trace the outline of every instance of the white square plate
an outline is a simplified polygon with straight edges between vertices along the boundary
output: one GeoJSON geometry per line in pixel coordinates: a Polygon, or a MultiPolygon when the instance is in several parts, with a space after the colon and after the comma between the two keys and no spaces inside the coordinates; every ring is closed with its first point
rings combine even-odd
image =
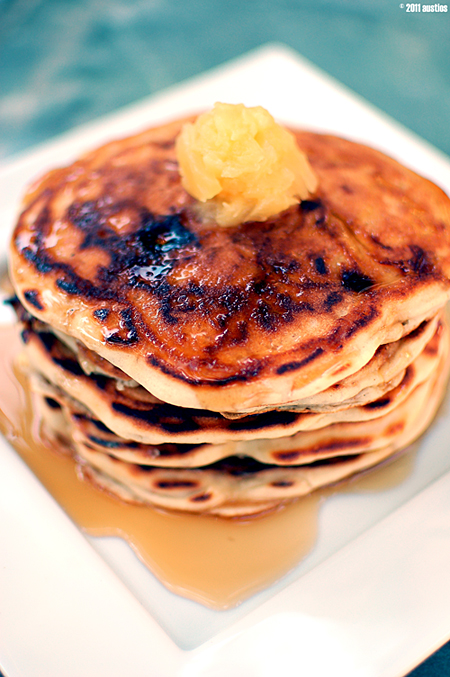
{"type": "MultiPolygon", "coordinates": [[[[327,500],[320,514],[319,538],[311,554],[283,580],[230,612],[213,611],[169,593],[138,561],[126,544],[115,538],[96,539],[83,536],[6,443],[0,443],[0,665],[8,677],[124,677],[203,677],[210,676],[267,677],[279,674],[304,674],[310,677],[345,675],[349,677],[400,677],[450,637],[450,452],[450,406],[447,401],[429,432],[422,438],[412,472],[400,485],[377,492],[341,494],[327,500]]],[[[24,185],[50,167],[68,163],[81,153],[103,142],[212,105],[217,100],[263,106],[285,123],[338,134],[378,147],[436,182],[450,194],[450,164],[447,158],[284,47],[270,44],[239,60],[45,144],[3,166],[0,172],[0,216],[2,225],[0,246],[4,253],[24,185]]]]}

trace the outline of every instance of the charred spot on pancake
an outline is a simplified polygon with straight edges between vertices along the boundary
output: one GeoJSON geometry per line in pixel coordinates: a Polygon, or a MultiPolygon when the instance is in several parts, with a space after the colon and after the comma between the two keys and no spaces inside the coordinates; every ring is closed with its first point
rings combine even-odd
{"type": "Polygon", "coordinates": [[[234,344],[242,343],[246,341],[248,337],[248,323],[244,320],[237,322],[235,331],[231,338],[232,340],[231,342],[234,344]]]}
{"type": "Polygon", "coordinates": [[[197,486],[197,482],[185,480],[162,480],[158,482],[157,481],[156,486],[161,489],[179,489],[192,488],[197,486]]]}
{"type": "Polygon", "coordinates": [[[97,437],[99,436],[89,435],[88,438],[93,443],[106,448],[113,449],[119,449],[124,447],[134,449],[139,447],[138,443],[130,441],[125,443],[119,440],[113,440],[97,437]]]}
{"type": "Polygon", "coordinates": [[[38,290],[32,289],[34,290],[28,290],[24,291],[24,297],[27,302],[39,310],[44,310],[44,306],[41,300],[40,301],[40,296],[38,290]]]}
{"type": "MultiPolygon", "coordinates": [[[[38,230],[36,225],[36,233],[33,239],[33,243],[25,247],[21,247],[20,242],[20,235],[16,240],[15,244],[26,260],[33,264],[37,271],[41,273],[48,273],[54,270],[58,271],[62,274],[56,279],[56,286],[62,291],[70,295],[77,296],[84,296],[88,298],[100,298],[109,299],[115,296],[116,292],[107,286],[96,286],[90,280],[80,277],[68,263],[59,261],[55,261],[45,249],[45,245],[43,240],[45,229],[38,230]]],[[[46,212],[45,208],[42,212],[46,212]]]]}
{"type": "Polygon", "coordinates": [[[347,194],[352,194],[354,193],[354,189],[346,184],[342,184],[340,187],[343,192],[347,194]]]}
{"type": "Polygon", "coordinates": [[[76,202],[71,205],[68,211],[68,216],[72,223],[81,229],[92,233],[99,222],[99,212],[97,208],[97,203],[94,201],[86,201],[88,202],[80,203],[76,202]]]}
{"type": "Polygon", "coordinates": [[[122,256],[126,253],[123,247],[124,238],[119,235],[110,224],[110,219],[123,210],[126,210],[130,223],[139,223],[141,211],[137,205],[122,200],[112,201],[100,197],[97,201],[75,202],[69,207],[67,214],[69,220],[84,233],[84,238],[80,246],[81,251],[91,247],[97,247],[107,251],[114,257],[117,253],[122,256]]]}
{"type": "Polygon", "coordinates": [[[278,461],[282,463],[284,462],[288,462],[297,460],[301,455],[301,451],[295,450],[297,451],[293,451],[279,452],[273,454],[273,455],[277,460],[278,461]]]}
{"type": "MultiPolygon", "coordinates": [[[[345,449],[369,447],[372,438],[368,436],[366,437],[357,437],[346,439],[336,439],[332,438],[316,445],[309,450],[313,453],[333,453],[345,449]]],[[[300,450],[294,450],[290,451],[273,452],[271,456],[279,463],[286,463],[290,464],[302,456],[303,452],[300,450]]],[[[336,460],[342,459],[342,456],[337,455],[336,460]]]]}
{"type": "Polygon", "coordinates": [[[347,329],[344,333],[345,338],[349,338],[355,333],[369,324],[373,320],[378,316],[378,310],[374,307],[369,307],[368,312],[358,318],[352,323],[351,327],[347,329]]]}
{"type": "Polygon", "coordinates": [[[288,426],[294,424],[299,415],[297,413],[289,411],[283,411],[272,410],[261,415],[256,414],[242,417],[242,418],[226,420],[227,425],[227,429],[239,431],[266,428],[281,426],[288,426]]]}
{"type": "Polygon", "coordinates": [[[178,214],[166,216],[163,220],[155,220],[151,214],[148,214],[148,219],[141,229],[136,233],[136,237],[145,251],[152,256],[160,256],[174,250],[178,250],[190,244],[199,243],[194,234],[185,227],[181,222],[178,214]]]}
{"type": "Polygon", "coordinates": [[[19,321],[31,329],[36,321],[33,315],[31,315],[16,296],[11,299],[5,300],[4,303],[12,304],[11,305],[15,312],[19,321]]]}
{"type": "Polygon", "coordinates": [[[311,304],[305,301],[294,301],[287,293],[277,291],[276,285],[265,278],[252,282],[251,291],[259,298],[253,299],[249,298],[247,303],[253,305],[253,309],[250,314],[250,317],[255,320],[260,327],[267,331],[274,331],[282,324],[289,323],[294,319],[294,315],[303,312],[313,312],[314,308],[311,304]]]}
{"type": "Polygon", "coordinates": [[[166,443],[153,447],[146,447],[146,449],[152,449],[151,456],[166,457],[180,457],[189,455],[191,452],[195,452],[205,444],[195,444],[197,443],[189,444],[166,443]]]}
{"type": "Polygon", "coordinates": [[[322,275],[324,275],[328,274],[328,270],[324,260],[322,257],[316,257],[314,261],[315,268],[318,273],[322,275]]]}
{"type": "Polygon", "coordinates": [[[106,341],[109,343],[119,345],[130,345],[138,342],[139,336],[133,321],[131,312],[127,309],[124,309],[119,312],[121,319],[119,328],[114,329],[109,331],[106,337],[106,341]]]}
{"type": "MultiPolygon", "coordinates": [[[[114,282],[118,274],[126,272],[131,286],[140,286],[140,283],[156,283],[164,278],[172,269],[175,263],[186,254],[187,248],[198,247],[198,239],[190,230],[183,225],[179,213],[156,217],[145,208],[120,202],[108,204],[103,200],[72,204],[68,211],[69,220],[84,232],[85,236],[80,248],[99,247],[110,255],[110,265],[97,268],[97,274],[101,289],[114,282]],[[108,218],[126,207],[130,222],[133,227],[131,232],[120,235],[108,225],[108,218]]],[[[73,294],[79,291],[79,280],[63,280],[63,290],[73,294]]]]}
{"type": "Polygon", "coordinates": [[[390,436],[394,436],[402,432],[405,427],[405,422],[403,421],[397,421],[389,426],[384,430],[384,434],[388,437],[390,436]]]}
{"type": "Polygon", "coordinates": [[[191,501],[194,502],[204,502],[210,500],[212,496],[210,493],[204,493],[190,498],[191,501]]]}
{"type": "Polygon", "coordinates": [[[71,280],[67,280],[66,278],[59,278],[55,281],[58,288],[70,295],[78,295],[82,293],[80,286],[76,282],[71,280]]]}
{"type": "Polygon", "coordinates": [[[102,309],[97,309],[93,311],[93,315],[100,321],[102,322],[106,321],[111,311],[107,308],[100,308],[102,309]]]}
{"type": "Polygon", "coordinates": [[[174,312],[178,311],[177,304],[176,302],[179,295],[180,290],[166,282],[163,282],[154,289],[154,294],[158,299],[162,316],[167,324],[174,325],[178,323],[178,319],[174,312]]]}
{"type": "Polygon", "coordinates": [[[56,410],[61,409],[61,405],[54,399],[50,397],[45,397],[44,399],[47,406],[52,409],[56,410]]]}
{"type": "Polygon", "coordinates": [[[274,330],[277,323],[276,318],[269,305],[265,300],[259,299],[256,306],[251,315],[263,329],[270,331],[274,330]]]}
{"type": "Polygon", "coordinates": [[[349,291],[357,292],[358,293],[367,290],[375,284],[373,280],[369,277],[356,269],[344,269],[341,274],[341,283],[344,288],[349,291]]]}
{"type": "Polygon", "coordinates": [[[241,456],[230,456],[204,467],[215,470],[235,476],[241,476],[254,473],[267,468],[274,467],[267,464],[265,464],[251,457],[241,456]]]}
{"type": "Polygon", "coordinates": [[[334,451],[345,448],[360,447],[368,447],[372,439],[368,435],[367,437],[352,438],[343,440],[333,439],[318,445],[314,449],[314,451],[334,451]]]}
{"type": "Polygon", "coordinates": [[[110,380],[108,377],[102,374],[91,373],[89,377],[91,379],[95,382],[95,384],[99,389],[104,390],[106,389],[107,385],[110,380]]]}
{"type": "Polygon", "coordinates": [[[371,410],[377,409],[381,409],[387,407],[391,402],[391,398],[388,396],[377,399],[377,400],[370,402],[365,405],[364,404],[364,409],[371,410]]]}
{"type": "Polygon", "coordinates": [[[270,483],[270,487],[271,486],[275,488],[285,488],[292,487],[295,483],[294,481],[282,480],[278,481],[274,481],[270,483]]]}
{"type": "Polygon", "coordinates": [[[427,319],[420,324],[406,336],[410,339],[414,339],[420,337],[424,332],[429,322],[427,319]]]}
{"type": "Polygon", "coordinates": [[[274,410],[263,415],[250,415],[235,419],[226,419],[215,413],[203,410],[185,408],[181,409],[169,404],[156,404],[146,408],[131,407],[122,402],[114,401],[112,405],[112,409],[135,420],[145,422],[152,425],[157,425],[159,429],[173,434],[218,428],[238,432],[253,430],[257,430],[261,428],[286,427],[295,423],[299,415],[295,412],[274,410]]]}
{"type": "Polygon", "coordinates": [[[313,219],[313,222],[316,226],[321,227],[325,224],[326,216],[325,218],[326,208],[323,202],[319,198],[314,200],[305,200],[300,203],[299,207],[302,214],[305,219],[309,217],[313,219]],[[308,216],[311,214],[311,217],[308,216]]]}
{"type": "Polygon", "coordinates": [[[34,265],[37,271],[42,273],[46,273],[50,272],[54,268],[47,254],[41,252],[36,249],[30,247],[26,247],[21,250],[21,252],[26,259],[27,260],[34,265]]]}
{"type": "Polygon", "coordinates": [[[60,357],[52,356],[52,361],[63,369],[76,376],[83,376],[85,375],[83,371],[78,362],[74,359],[60,357]]]}
{"type": "Polygon", "coordinates": [[[56,279],[56,286],[67,294],[75,296],[83,296],[92,299],[111,299],[115,297],[115,292],[111,285],[95,285],[89,280],[81,277],[67,264],[55,264],[54,267],[64,272],[64,275],[56,279]]]}
{"type": "Polygon", "coordinates": [[[282,374],[300,369],[320,356],[324,352],[323,348],[319,347],[302,360],[298,361],[293,361],[280,366],[277,370],[277,374],[282,375],[282,374]]]}
{"type": "MultiPolygon", "coordinates": [[[[100,431],[105,432],[111,434],[111,430],[101,421],[97,419],[91,418],[89,419],[100,431]]],[[[80,415],[74,415],[77,417],[80,415]]]]}
{"type": "Polygon", "coordinates": [[[140,420],[155,425],[168,432],[173,433],[192,432],[201,429],[195,418],[195,410],[187,410],[181,415],[176,408],[168,404],[156,405],[146,409],[139,409],[130,407],[123,403],[118,401],[112,403],[112,408],[119,413],[123,414],[135,420],[140,420]]]}
{"type": "Polygon", "coordinates": [[[380,238],[372,234],[370,234],[370,238],[376,245],[381,247],[383,249],[390,251],[392,251],[392,247],[381,242],[380,238]]]}
{"type": "Polygon", "coordinates": [[[401,382],[399,387],[403,387],[406,386],[412,382],[416,374],[416,368],[413,362],[407,366],[407,367],[403,378],[401,382]]]}
{"type": "MultiPolygon", "coordinates": [[[[236,287],[226,285],[220,292],[217,299],[218,305],[230,316],[240,311],[247,301],[247,297],[244,291],[236,287]]],[[[262,284],[259,293],[262,293],[262,289],[266,287],[262,284]]],[[[255,290],[255,294],[259,292],[255,290]]]]}
{"type": "Polygon", "coordinates": [[[163,218],[156,219],[153,215],[147,212],[143,217],[143,225],[133,236],[134,241],[139,245],[140,253],[129,273],[131,284],[144,280],[150,283],[156,283],[164,279],[170,272],[177,261],[186,257],[188,248],[199,248],[199,241],[195,234],[183,225],[179,214],[169,215],[163,218]]]}
{"type": "Polygon", "coordinates": [[[433,268],[433,264],[429,261],[427,253],[420,247],[416,245],[410,245],[412,256],[408,262],[411,268],[414,272],[420,276],[424,276],[430,274],[433,268]]]}
{"type": "Polygon", "coordinates": [[[331,311],[332,308],[343,300],[343,295],[339,292],[335,291],[328,293],[324,303],[324,307],[326,311],[331,311]]]}
{"type": "Polygon", "coordinates": [[[276,258],[268,257],[266,261],[267,265],[277,278],[283,281],[289,281],[289,275],[299,270],[300,266],[299,261],[294,258],[289,258],[280,256],[276,258]]]}
{"type": "Polygon", "coordinates": [[[324,206],[323,205],[320,199],[315,199],[317,200],[305,200],[301,201],[299,206],[300,206],[301,211],[307,213],[319,209],[324,206]]]}
{"type": "MultiPolygon", "coordinates": [[[[280,469],[280,465],[276,464],[263,463],[251,457],[243,456],[230,456],[198,469],[213,470],[228,474],[237,477],[251,475],[268,470],[280,469]]],[[[295,468],[307,468],[333,465],[334,464],[340,464],[351,461],[359,457],[359,454],[351,455],[351,454],[327,458],[322,458],[307,464],[306,466],[301,464],[291,466],[295,468]]],[[[288,486],[289,480],[280,480],[280,484],[274,482],[274,486],[288,486]]],[[[295,452],[296,457],[301,456],[303,452],[295,452]]],[[[292,481],[291,487],[296,482],[292,481]]]]}
{"type": "Polygon", "coordinates": [[[191,284],[186,288],[180,291],[180,292],[173,300],[173,305],[176,310],[183,313],[189,313],[195,311],[197,307],[199,299],[202,297],[203,293],[197,286],[191,284]]]}
{"type": "Polygon", "coordinates": [[[51,353],[53,348],[57,342],[56,336],[49,331],[39,331],[35,333],[43,344],[47,352],[51,353]]]}
{"type": "Polygon", "coordinates": [[[414,245],[407,245],[411,255],[407,258],[403,258],[398,260],[383,260],[382,263],[390,265],[394,265],[406,275],[414,274],[419,279],[432,276],[437,274],[433,260],[433,255],[426,251],[420,246],[413,244],[414,245]]]}
{"type": "Polygon", "coordinates": [[[425,355],[432,357],[436,356],[439,352],[439,345],[437,341],[436,340],[432,340],[425,346],[424,351],[423,351],[425,355]]]}
{"type": "Polygon", "coordinates": [[[19,250],[26,260],[33,264],[38,272],[47,273],[51,271],[53,267],[51,259],[45,251],[43,245],[44,239],[44,235],[48,228],[50,221],[50,212],[48,207],[45,203],[36,218],[31,238],[26,238],[23,242],[20,230],[14,239],[14,246],[19,250]]]}
{"type": "MultiPolygon", "coordinates": [[[[150,364],[164,373],[184,382],[193,385],[210,385],[210,380],[197,377],[190,377],[180,371],[172,369],[165,363],[160,360],[153,355],[148,355],[147,359],[150,364]]],[[[233,375],[221,378],[215,378],[214,383],[219,386],[226,385],[236,382],[242,382],[255,377],[260,373],[262,366],[260,363],[254,362],[253,363],[247,364],[237,373],[233,375]]]]}

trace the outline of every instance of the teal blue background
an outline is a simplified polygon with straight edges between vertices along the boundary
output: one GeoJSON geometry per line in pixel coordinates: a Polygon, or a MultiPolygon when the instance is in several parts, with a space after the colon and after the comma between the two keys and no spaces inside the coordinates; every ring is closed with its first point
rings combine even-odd
{"type": "MultiPolygon", "coordinates": [[[[450,155],[450,0],[448,13],[407,13],[396,0],[227,0],[32,0],[0,0],[0,161],[69,129],[223,63],[265,43],[276,41],[288,45],[446,153],[450,155]]],[[[448,645],[412,673],[417,677],[444,677],[450,674],[450,649],[448,645]]]]}
{"type": "Polygon", "coordinates": [[[146,96],[244,53],[266,42],[277,41],[287,44],[450,155],[450,11],[444,14],[407,13],[396,0],[227,0],[33,0],[0,0],[0,158],[24,149],[74,126],[146,96]]]}

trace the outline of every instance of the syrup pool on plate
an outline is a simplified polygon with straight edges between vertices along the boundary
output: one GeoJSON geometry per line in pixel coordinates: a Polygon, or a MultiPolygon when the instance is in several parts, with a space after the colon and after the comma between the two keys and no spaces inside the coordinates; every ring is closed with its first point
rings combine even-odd
{"type": "Polygon", "coordinates": [[[3,347],[0,365],[0,424],[2,432],[42,483],[79,527],[91,536],[117,536],[125,539],[148,568],[172,591],[216,609],[226,609],[237,605],[256,592],[269,586],[297,565],[313,547],[316,538],[319,506],[326,496],[337,491],[380,491],[398,483],[408,474],[412,463],[411,454],[404,454],[395,461],[340,486],[319,491],[287,504],[268,514],[242,519],[178,513],[124,503],[80,479],[71,456],[61,448],[57,449],[41,436],[39,422],[33,414],[31,395],[27,388],[27,380],[17,361],[21,346],[18,328],[10,326],[0,327],[0,340],[3,347]]]}

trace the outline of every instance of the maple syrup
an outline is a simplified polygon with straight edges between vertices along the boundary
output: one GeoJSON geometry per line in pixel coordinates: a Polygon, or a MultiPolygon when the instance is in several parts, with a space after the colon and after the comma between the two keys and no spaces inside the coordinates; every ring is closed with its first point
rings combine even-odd
{"type": "MultiPolygon", "coordinates": [[[[101,491],[79,478],[74,462],[69,453],[52,447],[40,434],[39,423],[34,415],[26,378],[16,364],[21,345],[17,327],[0,327],[2,351],[0,363],[0,426],[3,433],[42,483],[79,527],[88,534],[95,536],[117,536],[125,539],[148,568],[172,591],[217,609],[224,609],[235,606],[256,592],[267,587],[296,566],[312,547],[316,538],[319,506],[324,497],[339,489],[325,489],[287,504],[268,514],[246,518],[222,518],[213,516],[176,513],[150,507],[127,504],[101,491]]],[[[379,490],[399,482],[408,474],[411,457],[404,454],[397,463],[391,463],[387,470],[382,468],[365,475],[361,479],[340,485],[347,490],[379,490]]]]}

